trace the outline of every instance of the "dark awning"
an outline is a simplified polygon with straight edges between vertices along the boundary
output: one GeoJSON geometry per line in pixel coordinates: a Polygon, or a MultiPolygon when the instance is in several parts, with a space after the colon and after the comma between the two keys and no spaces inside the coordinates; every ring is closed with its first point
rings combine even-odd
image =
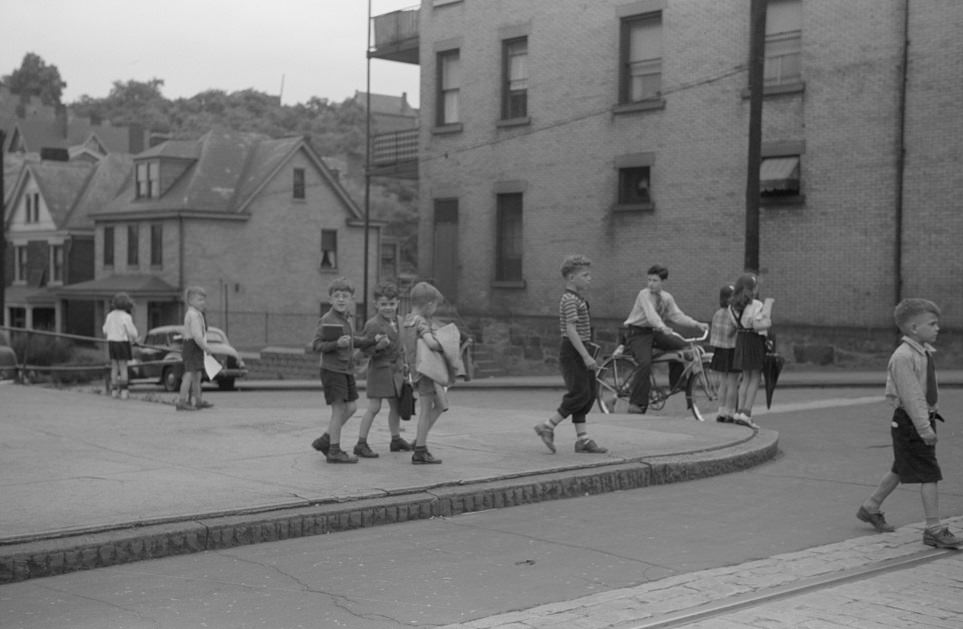
{"type": "Polygon", "coordinates": [[[760,166],[760,191],[786,190],[798,188],[799,176],[799,156],[768,158],[763,160],[760,166]]]}

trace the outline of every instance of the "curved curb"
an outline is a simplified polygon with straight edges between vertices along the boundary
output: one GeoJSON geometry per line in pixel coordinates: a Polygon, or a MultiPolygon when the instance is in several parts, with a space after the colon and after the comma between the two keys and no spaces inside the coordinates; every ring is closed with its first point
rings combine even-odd
{"type": "Polygon", "coordinates": [[[183,554],[417,520],[553,500],[692,480],[743,470],[768,461],[778,453],[778,432],[762,429],[746,440],[715,449],[618,461],[600,465],[441,485],[341,502],[323,501],[306,506],[282,507],[254,512],[232,512],[147,524],[132,524],[107,530],[14,543],[0,547],[0,584],[183,554]]]}

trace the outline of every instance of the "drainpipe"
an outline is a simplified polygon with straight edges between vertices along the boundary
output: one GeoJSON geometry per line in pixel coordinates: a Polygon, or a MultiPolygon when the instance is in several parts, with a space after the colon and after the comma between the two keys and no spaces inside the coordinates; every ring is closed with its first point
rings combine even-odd
{"type": "MultiPolygon", "coordinates": [[[[185,236],[183,215],[178,213],[178,264],[178,285],[179,297],[178,302],[183,305],[183,296],[185,288],[184,283],[184,275],[185,245],[184,240],[185,236]]],[[[181,307],[180,316],[183,317],[185,313],[181,304],[181,307]]]]}
{"type": "Polygon", "coordinates": [[[904,279],[903,274],[904,189],[905,167],[905,145],[906,105],[908,74],[909,23],[909,0],[903,0],[903,31],[902,56],[898,113],[898,133],[896,151],[897,152],[895,202],[895,222],[896,230],[894,246],[894,305],[902,300],[904,279]]]}

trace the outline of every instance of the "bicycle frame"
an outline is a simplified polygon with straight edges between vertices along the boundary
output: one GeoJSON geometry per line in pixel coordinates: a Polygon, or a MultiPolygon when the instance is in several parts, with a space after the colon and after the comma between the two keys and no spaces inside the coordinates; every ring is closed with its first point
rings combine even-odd
{"type": "MultiPolygon", "coordinates": [[[[673,332],[679,338],[688,344],[688,348],[663,352],[653,356],[652,365],[678,362],[683,364],[683,369],[673,388],[658,386],[654,373],[650,373],[652,384],[650,391],[649,408],[660,411],[669,397],[683,391],[686,395],[686,406],[698,421],[705,420],[696,398],[705,395],[705,403],[716,400],[716,388],[705,373],[712,356],[697,344],[708,337],[708,329],[699,337],[685,337],[673,332]]],[[[639,367],[631,356],[625,353],[625,345],[620,345],[611,356],[602,362],[597,372],[598,402],[600,409],[605,413],[614,413],[622,405],[627,405],[632,386],[639,372],[639,367]]]]}

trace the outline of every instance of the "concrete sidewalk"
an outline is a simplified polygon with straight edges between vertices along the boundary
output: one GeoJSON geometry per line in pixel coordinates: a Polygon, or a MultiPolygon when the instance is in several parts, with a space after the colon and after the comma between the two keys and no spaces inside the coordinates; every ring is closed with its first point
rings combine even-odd
{"type": "MultiPolygon", "coordinates": [[[[778,452],[776,432],[656,416],[612,416],[592,426],[592,436],[611,449],[607,455],[574,454],[574,431],[566,424],[557,431],[558,454],[551,456],[531,429],[543,416],[536,412],[455,407],[435,426],[430,446],[443,465],[414,466],[408,453],[387,453],[388,430],[378,421],[370,439],[382,457],[352,465],[330,465],[308,445],[319,432],[319,409],[216,408],[196,413],[176,413],[169,404],[137,400],[121,402],[93,393],[0,384],[0,474],[3,498],[0,514],[0,583],[171,555],[540,501],[680,481],[739,470],[766,461],[778,452]]],[[[551,381],[515,379],[514,386],[554,386],[551,381]]],[[[494,386],[478,382],[460,386],[494,386]]]]}

